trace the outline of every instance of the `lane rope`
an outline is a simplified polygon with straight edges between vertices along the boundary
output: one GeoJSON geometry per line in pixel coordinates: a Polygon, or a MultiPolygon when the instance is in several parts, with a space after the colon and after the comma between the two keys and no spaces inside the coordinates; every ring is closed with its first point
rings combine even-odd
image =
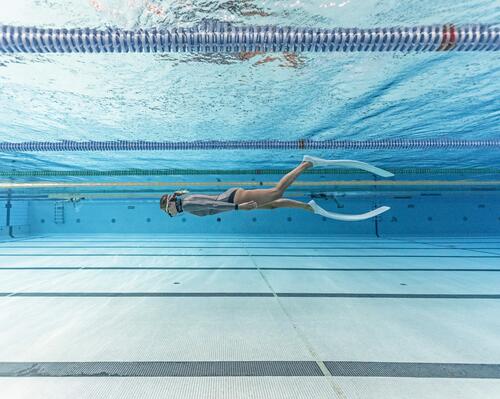
{"type": "Polygon", "coordinates": [[[214,21],[207,21],[192,27],[173,27],[130,30],[113,28],[103,29],[81,28],[66,29],[0,25],[0,52],[9,53],[113,53],[144,52],[159,53],[176,52],[209,53],[268,52],[389,52],[394,51],[407,52],[442,51],[498,51],[500,47],[500,33],[498,25],[470,24],[458,26],[451,24],[424,26],[367,28],[335,28],[331,29],[306,27],[258,26],[240,26],[214,21]]]}

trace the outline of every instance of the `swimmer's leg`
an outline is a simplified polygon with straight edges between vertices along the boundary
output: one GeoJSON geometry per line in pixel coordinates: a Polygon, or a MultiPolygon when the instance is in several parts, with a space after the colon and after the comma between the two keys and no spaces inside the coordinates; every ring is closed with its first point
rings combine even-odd
{"type": "Polygon", "coordinates": [[[276,200],[258,207],[257,209],[266,209],[289,208],[296,208],[303,209],[307,211],[313,212],[324,217],[342,221],[359,221],[368,219],[376,216],[390,209],[390,207],[383,206],[371,211],[361,214],[343,214],[326,211],[326,210],[320,207],[312,200],[308,203],[282,198],[277,200],[276,200]]]}
{"type": "Polygon", "coordinates": [[[308,204],[303,202],[298,201],[289,199],[282,198],[271,202],[258,207],[257,209],[266,209],[289,208],[294,208],[303,209],[308,211],[313,212],[313,208],[308,204]]]}
{"type": "Polygon", "coordinates": [[[247,202],[254,201],[260,206],[274,201],[281,198],[288,187],[298,178],[301,173],[312,166],[312,162],[307,162],[302,162],[302,163],[280,179],[276,186],[270,189],[260,189],[250,190],[240,189],[236,192],[235,199],[235,203],[240,204],[247,202]]]}
{"type": "Polygon", "coordinates": [[[313,163],[308,161],[303,161],[302,163],[287,174],[283,176],[275,187],[275,189],[279,191],[282,196],[286,190],[299,176],[302,172],[309,168],[313,166],[313,163]]]}

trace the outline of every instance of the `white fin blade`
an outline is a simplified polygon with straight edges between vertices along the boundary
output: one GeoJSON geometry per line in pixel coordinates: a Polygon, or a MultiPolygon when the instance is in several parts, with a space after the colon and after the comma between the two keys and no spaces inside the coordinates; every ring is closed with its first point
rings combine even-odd
{"type": "Polygon", "coordinates": [[[385,212],[391,208],[387,206],[382,206],[371,211],[361,214],[343,214],[331,212],[327,211],[316,204],[314,200],[311,200],[308,204],[314,209],[314,213],[328,218],[341,221],[360,221],[372,218],[385,212]]]}
{"type": "Polygon", "coordinates": [[[393,177],[394,174],[386,170],[382,169],[370,164],[364,162],[352,160],[327,160],[306,155],[303,159],[303,161],[312,162],[314,166],[338,166],[351,168],[363,170],[374,174],[383,177],[393,177]]]}

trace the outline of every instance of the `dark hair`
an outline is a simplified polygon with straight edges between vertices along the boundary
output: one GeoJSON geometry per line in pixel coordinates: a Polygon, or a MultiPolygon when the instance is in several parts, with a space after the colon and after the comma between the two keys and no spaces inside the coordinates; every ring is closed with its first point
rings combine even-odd
{"type": "Polygon", "coordinates": [[[164,210],[165,212],[168,205],[168,201],[170,196],[167,194],[166,194],[162,196],[160,200],[160,209],[164,210]]]}

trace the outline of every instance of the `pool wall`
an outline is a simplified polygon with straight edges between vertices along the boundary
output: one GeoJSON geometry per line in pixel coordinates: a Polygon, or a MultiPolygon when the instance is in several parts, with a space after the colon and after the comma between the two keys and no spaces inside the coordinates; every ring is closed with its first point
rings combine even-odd
{"type": "MultiPolygon", "coordinates": [[[[77,178],[39,181],[29,178],[31,182],[53,183],[67,185],[48,188],[12,189],[0,192],[0,235],[11,239],[28,235],[63,234],[149,234],[296,234],[385,236],[389,237],[405,235],[426,236],[440,236],[497,235],[500,231],[500,191],[495,174],[439,175],[398,175],[392,179],[377,179],[369,174],[304,174],[285,194],[290,198],[307,202],[312,198],[325,209],[340,213],[362,213],[385,204],[392,208],[376,218],[360,222],[341,222],[293,209],[227,212],[205,217],[186,214],[171,218],[159,209],[159,199],[163,193],[178,188],[189,188],[195,193],[218,193],[234,186],[253,188],[271,187],[282,175],[135,176],[109,177],[77,178]],[[97,184],[91,187],[66,187],[72,183],[97,184]],[[76,203],[69,201],[71,197],[84,199],[76,203]],[[98,186],[102,184],[125,184],[114,186],[98,186]]],[[[27,180],[15,179],[21,183],[27,180]]]]}
{"type": "Polygon", "coordinates": [[[0,233],[8,239],[9,233],[15,237],[27,235],[62,234],[121,233],[127,234],[142,233],[168,233],[189,234],[204,233],[225,234],[229,233],[268,234],[313,234],[389,236],[412,235],[442,235],[457,236],[498,234],[500,230],[500,195],[496,193],[474,193],[464,197],[456,193],[416,193],[405,196],[380,195],[375,199],[343,197],[337,198],[338,203],[332,200],[317,200],[323,207],[337,212],[356,213],[384,204],[391,206],[391,210],[375,219],[359,222],[339,222],[295,210],[253,211],[230,212],[201,218],[191,215],[170,218],[159,210],[157,200],[87,200],[75,205],[68,201],[13,201],[8,222],[6,201],[0,202],[1,217],[0,233]]]}

